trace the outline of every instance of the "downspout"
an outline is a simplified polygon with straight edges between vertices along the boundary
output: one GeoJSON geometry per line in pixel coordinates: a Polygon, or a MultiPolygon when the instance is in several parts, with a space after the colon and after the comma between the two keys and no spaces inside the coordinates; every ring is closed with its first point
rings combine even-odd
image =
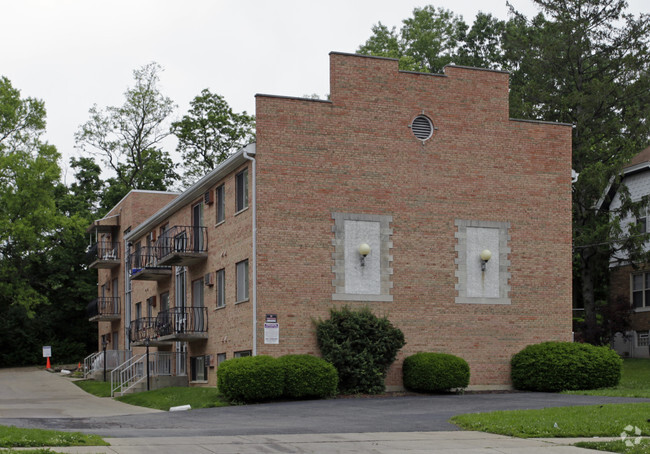
{"type": "MultiPolygon", "coordinates": [[[[252,356],[257,356],[257,252],[256,254],[257,246],[256,203],[256,161],[254,157],[248,154],[249,147],[255,150],[255,144],[249,144],[243,150],[243,157],[251,162],[252,172],[252,198],[251,202],[252,208],[252,296],[253,318],[253,337],[252,356]]],[[[256,154],[254,150],[252,154],[256,154]]]]}

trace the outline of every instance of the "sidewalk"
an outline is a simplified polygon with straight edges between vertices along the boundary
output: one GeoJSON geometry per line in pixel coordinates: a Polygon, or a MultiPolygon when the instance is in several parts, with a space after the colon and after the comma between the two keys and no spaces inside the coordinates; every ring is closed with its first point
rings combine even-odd
{"type": "Polygon", "coordinates": [[[594,451],[570,446],[579,439],[522,439],[477,432],[452,431],[454,432],[419,432],[323,434],[260,435],[236,436],[186,437],[132,438],[105,438],[112,445],[108,447],[82,447],[52,448],[55,452],[81,454],[130,454],[139,453],[178,454],[236,453],[247,454],[270,453],[312,453],[317,454],[350,453],[396,454],[403,453],[416,454],[420,453],[505,454],[566,454],[593,453],[594,451]]]}
{"type": "Polygon", "coordinates": [[[133,406],[112,399],[100,398],[87,393],[72,383],[69,378],[33,367],[0,369],[0,418],[64,418],[69,417],[80,418],[159,413],[159,410],[133,406]]]}

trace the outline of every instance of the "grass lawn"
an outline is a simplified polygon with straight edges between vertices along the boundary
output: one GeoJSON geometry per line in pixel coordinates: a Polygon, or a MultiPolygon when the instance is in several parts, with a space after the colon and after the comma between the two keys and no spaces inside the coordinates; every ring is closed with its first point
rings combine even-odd
{"type": "Polygon", "coordinates": [[[555,437],[618,437],[627,425],[639,427],[644,435],[650,434],[650,423],[648,419],[650,412],[650,403],[640,403],[638,404],[614,404],[591,406],[547,408],[539,410],[523,410],[468,414],[453,417],[451,421],[464,429],[481,431],[525,438],[540,437],[550,438],[555,437]]]}
{"type": "Polygon", "coordinates": [[[583,391],[571,391],[565,392],[571,394],[594,395],[606,396],[627,397],[637,397],[650,398],[650,360],[637,358],[629,358],[624,360],[623,365],[621,381],[617,387],[583,391]]]}
{"type": "MultiPolygon", "coordinates": [[[[110,445],[97,435],[88,435],[77,432],[63,432],[51,430],[17,428],[13,426],[0,426],[0,447],[5,448],[28,447],[63,446],[106,446],[110,445]]],[[[47,450],[34,450],[35,453],[41,453],[52,452],[47,450]]]]}
{"type": "MultiPolygon", "coordinates": [[[[469,414],[455,416],[450,420],[463,429],[488,432],[525,438],[538,437],[619,437],[627,426],[639,427],[643,436],[650,436],[650,403],[638,403],[636,404],[615,404],[592,406],[549,408],[538,410],[524,410],[469,414]]],[[[650,359],[624,359],[621,382],[617,387],[588,391],[576,391],[570,393],[622,397],[643,397],[650,398],[650,359]]],[[[644,440],[638,445],[627,447],[621,440],[612,442],[592,442],[578,444],[582,447],[629,454],[650,454],[650,441],[644,440]]]]}
{"type": "Polygon", "coordinates": [[[168,411],[170,407],[185,405],[189,404],[193,409],[226,406],[230,405],[226,401],[222,400],[219,396],[216,388],[182,387],[170,387],[156,390],[130,394],[116,398],[118,400],[129,404],[152,408],[168,411]]]}
{"type": "Polygon", "coordinates": [[[96,396],[101,397],[110,397],[111,393],[110,386],[110,381],[105,382],[101,381],[97,381],[90,379],[88,380],[81,380],[73,381],[73,383],[81,388],[85,391],[96,396]]]}

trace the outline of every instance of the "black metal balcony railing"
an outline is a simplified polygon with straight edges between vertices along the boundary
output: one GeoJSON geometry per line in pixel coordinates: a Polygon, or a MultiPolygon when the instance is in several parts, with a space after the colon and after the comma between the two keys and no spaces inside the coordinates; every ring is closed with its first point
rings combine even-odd
{"type": "Polygon", "coordinates": [[[185,335],[207,333],[208,328],[207,317],[207,307],[186,307],[184,308],[173,308],[159,313],[157,317],[157,331],[159,336],[166,336],[182,334],[185,335]]]}
{"type": "Polygon", "coordinates": [[[87,307],[87,312],[90,319],[99,320],[108,320],[119,319],[121,314],[120,299],[119,297],[99,297],[90,302],[87,307]]]}
{"type": "Polygon", "coordinates": [[[142,342],[146,339],[154,339],[158,337],[156,330],[156,317],[143,317],[131,321],[131,324],[129,330],[129,338],[131,342],[142,342]]]}
{"type": "Polygon", "coordinates": [[[120,248],[118,242],[100,241],[90,246],[86,254],[86,263],[91,264],[91,267],[102,268],[109,267],[119,264],[120,256],[120,248]]]}
{"type": "Polygon", "coordinates": [[[207,252],[207,228],[199,226],[173,226],[164,232],[157,240],[155,245],[158,258],[162,258],[175,253],[182,253],[199,254],[207,252]]]}
{"type": "Polygon", "coordinates": [[[143,247],[145,248],[140,248],[130,254],[127,258],[127,263],[129,272],[133,280],[154,280],[158,281],[171,277],[171,267],[159,265],[157,256],[159,255],[155,253],[155,247],[143,247]]]}

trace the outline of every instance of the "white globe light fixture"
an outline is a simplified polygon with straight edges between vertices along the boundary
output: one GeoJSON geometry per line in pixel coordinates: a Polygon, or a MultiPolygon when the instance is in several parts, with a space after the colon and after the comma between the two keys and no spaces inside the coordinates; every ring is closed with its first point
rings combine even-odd
{"type": "Polygon", "coordinates": [[[481,265],[481,270],[484,271],[486,270],[486,265],[492,256],[491,250],[485,249],[480,253],[481,265]]]}
{"type": "Polygon", "coordinates": [[[367,255],[371,252],[370,246],[366,243],[361,243],[363,244],[360,244],[358,249],[361,259],[361,266],[365,266],[365,259],[367,255]]]}

